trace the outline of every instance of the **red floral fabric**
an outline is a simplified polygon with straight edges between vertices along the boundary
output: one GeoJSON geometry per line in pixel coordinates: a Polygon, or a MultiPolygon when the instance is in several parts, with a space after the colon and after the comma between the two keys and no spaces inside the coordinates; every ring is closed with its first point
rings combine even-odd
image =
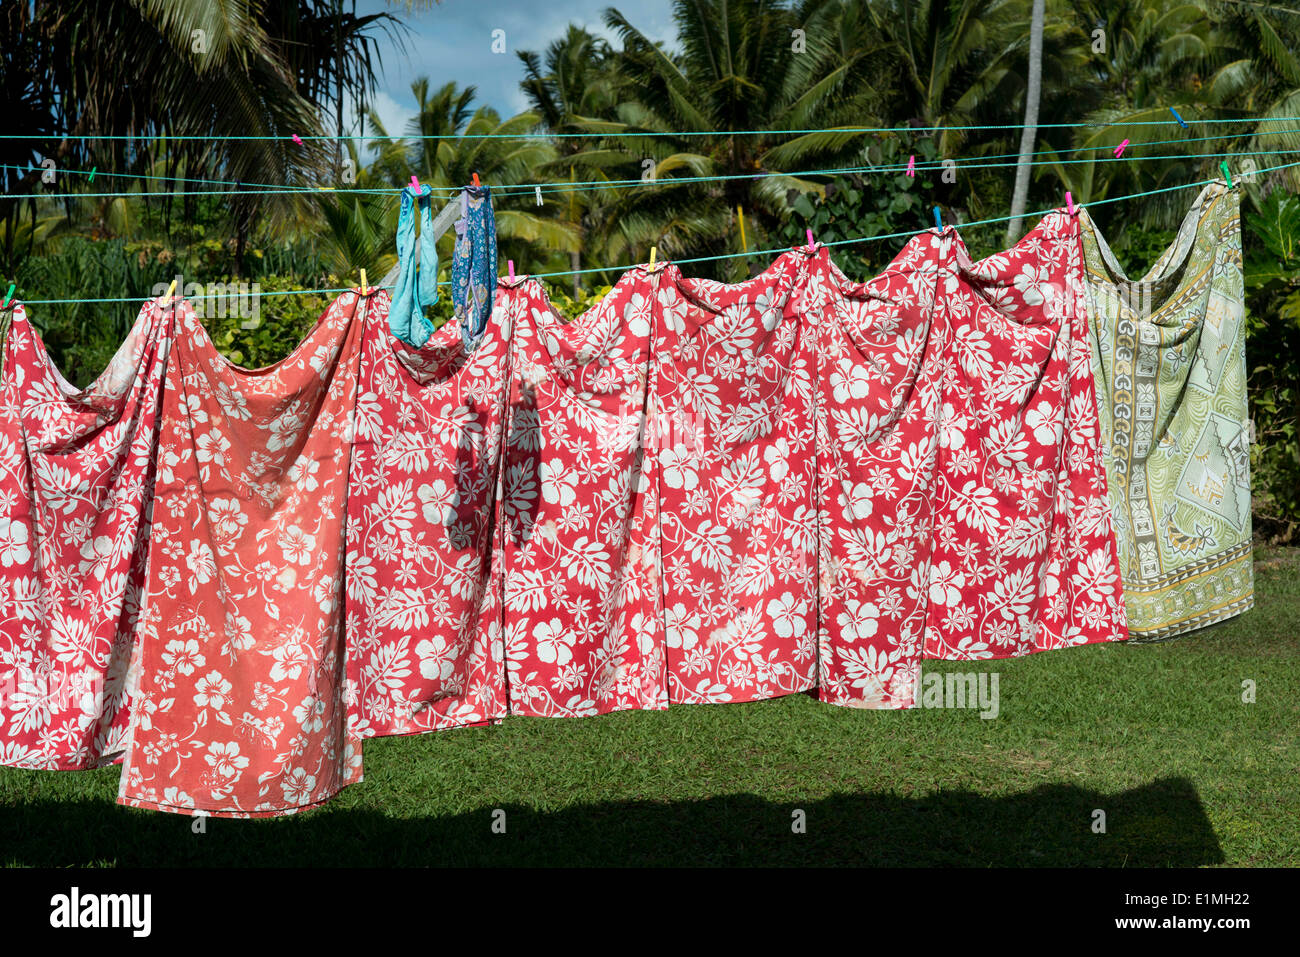
{"type": "Polygon", "coordinates": [[[140,692],[134,711],[118,801],[140,807],[235,816],[279,814],[320,803],[360,775],[360,745],[347,735],[344,695],[344,526],[352,429],[366,300],[347,292],[331,304],[313,331],[285,360],[260,370],[242,370],[221,357],[188,305],[180,306],[164,392],[145,614],[140,642],[140,692]]]}
{"type": "Polygon", "coordinates": [[[816,443],[819,534],[818,583],[819,699],[839,705],[875,708],[912,707],[926,628],[937,459],[939,394],[947,355],[947,331],[936,309],[936,290],[948,253],[948,240],[932,232],[913,237],[882,274],[865,283],[850,282],[821,248],[809,266],[808,310],[818,318],[816,443]]]}
{"type": "Polygon", "coordinates": [[[388,294],[377,291],[364,323],[347,511],[347,607],[349,715],[353,734],[362,738],[482,723],[505,715],[506,698],[501,636],[501,560],[499,489],[509,345],[498,314],[473,352],[466,350],[456,319],[437,330],[422,348],[412,348],[389,335],[387,320],[388,294]]]}
{"type": "Polygon", "coordinates": [[[953,236],[953,253],[940,293],[952,343],[942,388],[934,547],[929,578],[930,607],[925,656],[948,659],[997,658],[1127,637],[1116,547],[1100,445],[1096,394],[1090,360],[1079,229],[1077,218],[1056,210],[1009,250],[972,263],[959,236],[953,236]]]}
{"type": "Polygon", "coordinates": [[[806,690],[816,684],[816,596],[817,532],[814,436],[816,333],[802,301],[807,253],[792,250],[757,277],[736,285],[684,277],[675,265],[664,266],[654,316],[656,351],[650,434],[656,468],[669,698],[674,704],[756,700],[806,690]]]}
{"type": "Polygon", "coordinates": [[[137,633],[147,556],[160,396],[173,320],[172,310],[151,301],[143,307],[128,336],[105,371],[86,390],[75,389],[54,367],[22,304],[16,302],[4,347],[0,403],[0,764],[33,768],[82,770],[120,759],[134,695],[129,667],[137,633]]]}
{"type": "Polygon", "coordinates": [[[564,325],[536,280],[505,280],[497,307],[512,333],[509,414],[504,477],[504,629],[510,714],[576,717],[625,709],[667,707],[653,483],[644,435],[654,304],[663,273],[639,267],[628,271],[598,305],[564,325]]]}

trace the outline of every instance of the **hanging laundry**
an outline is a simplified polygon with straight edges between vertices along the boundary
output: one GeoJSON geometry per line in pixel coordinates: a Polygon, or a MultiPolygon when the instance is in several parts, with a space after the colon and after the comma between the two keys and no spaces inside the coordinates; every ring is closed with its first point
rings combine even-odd
{"type": "Polygon", "coordinates": [[[637,267],[627,272],[599,304],[565,326],[538,281],[525,279],[505,280],[498,308],[512,332],[510,402],[504,478],[505,569],[504,620],[510,714],[580,716],[617,710],[667,707],[658,560],[656,501],[644,438],[654,304],[664,272],[637,267]]]}
{"type": "Polygon", "coordinates": [[[347,591],[349,712],[352,733],[361,738],[487,722],[505,715],[506,701],[501,639],[502,534],[499,490],[509,338],[500,322],[492,322],[477,338],[477,349],[468,352],[457,318],[437,330],[421,350],[412,349],[389,336],[386,295],[377,291],[364,319],[348,502],[347,591]]]}
{"type": "Polygon", "coordinates": [[[260,370],[242,370],[221,357],[189,305],[181,305],[165,385],[140,662],[140,680],[118,801],[131,806],[232,817],[285,814],[319,803],[360,777],[360,742],[347,735],[344,695],[344,520],[361,340],[369,300],[348,291],[331,304],[310,334],[286,359],[260,370]]]}
{"type": "Polygon", "coordinates": [[[1129,280],[1086,210],[1081,217],[1091,319],[1092,360],[1098,385],[1110,504],[1114,514],[1130,634],[1137,638],[1163,638],[1187,632],[1244,612],[1253,606],[1250,457],[1244,335],[1244,293],[1238,193],[1221,182],[1205,186],[1187,214],[1173,243],[1142,278],[1129,280]]]}
{"type": "Polygon", "coordinates": [[[1095,390],[1089,353],[1078,222],[1062,210],[1051,213],[1011,249],[972,263],[958,234],[938,293],[950,342],[941,391],[933,542],[928,581],[929,601],[925,657],[951,659],[999,658],[1127,637],[1114,534],[1101,453],[1095,390]]]}
{"type": "Polygon", "coordinates": [[[683,277],[676,265],[664,265],[654,312],[656,357],[648,439],[656,467],[666,649],[670,702],[691,703],[756,700],[806,690],[816,684],[816,609],[817,521],[815,501],[814,420],[815,325],[809,322],[801,300],[807,251],[787,252],[759,276],[737,285],[683,277]]]}
{"type": "Polygon", "coordinates": [[[418,348],[426,342],[433,330],[433,324],[424,316],[424,309],[435,304],[438,298],[437,285],[438,259],[436,246],[437,236],[433,225],[431,188],[425,185],[418,192],[410,187],[402,188],[397,235],[397,276],[389,314],[390,329],[393,336],[401,341],[418,348]],[[417,210],[419,231],[418,247],[416,238],[417,210]]]}
{"type": "Polygon", "coordinates": [[[462,216],[455,224],[457,233],[451,271],[451,282],[454,308],[466,349],[474,349],[483,334],[493,310],[497,285],[497,247],[495,221],[489,186],[465,187],[460,196],[462,216]]]}
{"type": "Polygon", "coordinates": [[[808,310],[818,317],[816,451],[819,527],[818,587],[819,625],[818,698],[837,705],[872,708],[912,707],[924,641],[930,591],[930,553],[933,536],[940,391],[947,357],[948,336],[936,306],[936,289],[946,265],[952,240],[931,231],[912,238],[882,274],[864,283],[852,283],[831,261],[824,246],[810,262],[808,310]]]}
{"type": "Polygon", "coordinates": [[[49,769],[89,769],[119,760],[134,700],[132,656],[136,652],[148,547],[161,388],[173,332],[173,311],[156,301],[146,304],[107,369],[84,391],[73,386],[56,370],[22,303],[15,303],[4,343],[0,403],[0,764],[49,769]]]}

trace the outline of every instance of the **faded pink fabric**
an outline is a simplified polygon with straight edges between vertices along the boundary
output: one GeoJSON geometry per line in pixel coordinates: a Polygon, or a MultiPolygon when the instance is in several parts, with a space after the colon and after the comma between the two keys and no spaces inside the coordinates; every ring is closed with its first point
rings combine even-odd
{"type": "Polygon", "coordinates": [[[224,816],[276,815],[318,804],[361,776],[360,742],[347,734],[344,694],[344,535],[352,430],[366,301],[351,291],[334,300],[311,333],[282,361],[257,371],[238,368],[221,356],[187,303],[178,308],[175,340],[168,364],[160,433],[152,535],[140,653],[140,692],[134,709],[118,801],[132,806],[224,816]]]}
{"type": "Polygon", "coordinates": [[[0,764],[51,769],[85,769],[120,760],[134,696],[129,666],[140,623],[141,598],[148,553],[160,397],[173,324],[173,311],[154,301],[143,306],[128,336],[105,371],[83,391],[69,384],[54,366],[22,303],[16,303],[4,347],[0,403],[0,764]]]}

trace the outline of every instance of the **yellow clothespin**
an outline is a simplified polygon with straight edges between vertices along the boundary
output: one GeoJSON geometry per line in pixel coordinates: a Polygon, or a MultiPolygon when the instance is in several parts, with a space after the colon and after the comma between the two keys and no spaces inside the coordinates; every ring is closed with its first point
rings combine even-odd
{"type": "Polygon", "coordinates": [[[360,271],[361,294],[363,297],[368,295],[367,275],[366,271],[363,267],[360,271]]]}
{"type": "Polygon", "coordinates": [[[177,285],[177,280],[173,279],[166,294],[163,298],[162,305],[165,308],[170,305],[172,297],[177,285]]]}
{"type": "Polygon", "coordinates": [[[648,271],[654,272],[657,253],[657,247],[652,246],[650,251],[648,271]]]}
{"type": "Polygon", "coordinates": [[[745,236],[745,232],[743,211],[742,207],[738,205],[737,209],[741,242],[743,251],[747,252],[747,244],[745,236]]]}

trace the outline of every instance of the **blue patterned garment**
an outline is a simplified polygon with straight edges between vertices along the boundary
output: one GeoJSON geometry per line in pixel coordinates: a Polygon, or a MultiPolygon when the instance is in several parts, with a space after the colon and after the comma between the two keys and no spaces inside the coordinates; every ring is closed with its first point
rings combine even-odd
{"type": "Polygon", "coordinates": [[[460,321],[461,334],[466,348],[472,351],[481,339],[492,311],[497,282],[497,250],[495,221],[489,187],[466,187],[461,195],[462,215],[455,225],[457,236],[452,262],[451,283],[455,312],[460,321]]]}
{"type": "Polygon", "coordinates": [[[436,303],[438,297],[437,288],[438,259],[432,222],[431,203],[432,188],[423,185],[418,195],[410,186],[403,189],[397,234],[399,273],[394,290],[389,316],[390,331],[394,337],[417,348],[423,346],[433,331],[433,326],[424,315],[424,309],[436,303]],[[419,259],[415,260],[415,210],[418,203],[420,224],[419,259]]]}

